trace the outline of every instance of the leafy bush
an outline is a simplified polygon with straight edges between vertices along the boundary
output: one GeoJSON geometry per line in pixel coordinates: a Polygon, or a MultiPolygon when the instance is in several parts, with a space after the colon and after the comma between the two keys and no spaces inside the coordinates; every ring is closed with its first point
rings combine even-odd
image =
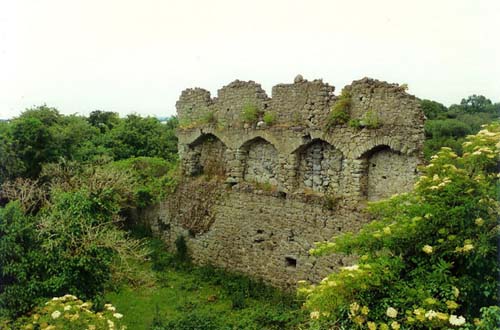
{"type": "Polygon", "coordinates": [[[276,113],[272,112],[265,112],[264,116],[263,117],[263,121],[267,124],[265,125],[271,126],[275,123],[276,119],[277,118],[276,113]]]}
{"type": "Polygon", "coordinates": [[[130,175],[134,180],[130,187],[133,189],[133,205],[142,208],[157,202],[174,191],[177,184],[177,163],[168,161],[162,158],[142,157],[136,158],[130,158],[110,163],[105,167],[111,170],[116,170],[130,173],[130,175]]]}
{"type": "Polygon", "coordinates": [[[104,309],[99,312],[92,311],[92,303],[83,301],[72,295],[67,294],[61,297],[56,297],[42,305],[36,308],[31,312],[31,316],[23,317],[15,321],[12,329],[45,329],[54,330],[58,329],[73,330],[87,329],[100,330],[107,330],[111,329],[122,330],[127,329],[122,323],[122,319],[123,315],[117,312],[115,307],[110,304],[104,305],[104,309]]]}
{"type": "Polygon", "coordinates": [[[0,290],[1,314],[9,316],[17,316],[31,309],[41,299],[69,292],[90,300],[100,295],[111,278],[117,281],[133,279],[137,275],[129,271],[130,260],[143,260],[147,252],[140,241],[129,238],[126,233],[115,226],[120,220],[119,215],[128,198],[129,191],[127,174],[107,171],[100,168],[88,169],[81,172],[73,167],[65,167],[60,164],[44,171],[45,175],[54,174],[46,184],[48,188],[45,206],[33,215],[27,215],[23,212],[19,202],[10,202],[4,209],[0,209],[0,257],[2,264],[0,271],[0,290]]]}
{"type": "Polygon", "coordinates": [[[461,158],[448,148],[443,148],[422,171],[423,175],[416,184],[413,192],[396,196],[388,200],[372,204],[369,210],[375,219],[358,233],[341,235],[331,242],[321,243],[312,252],[318,255],[335,252],[360,255],[358,264],[346,267],[328,276],[317,286],[309,286],[304,282],[300,292],[307,297],[305,305],[311,312],[311,319],[318,320],[326,319],[348,328],[389,329],[444,329],[474,326],[473,318],[480,318],[480,311],[497,303],[500,284],[497,279],[500,266],[497,261],[499,230],[497,221],[500,204],[497,198],[498,166],[498,153],[500,149],[500,124],[493,124],[474,136],[469,136],[463,146],[465,152],[461,158]]]}
{"type": "Polygon", "coordinates": [[[256,105],[252,104],[246,104],[243,108],[241,115],[241,118],[244,123],[253,124],[257,122],[259,117],[260,112],[256,105]]]}
{"type": "Polygon", "coordinates": [[[45,279],[38,274],[47,272],[50,266],[51,258],[38,248],[42,243],[38,236],[36,228],[36,223],[31,216],[27,216],[23,213],[19,202],[10,202],[4,209],[0,208],[0,259],[2,262],[0,269],[0,317],[17,316],[31,309],[36,303],[36,298],[47,294],[45,279]]]}

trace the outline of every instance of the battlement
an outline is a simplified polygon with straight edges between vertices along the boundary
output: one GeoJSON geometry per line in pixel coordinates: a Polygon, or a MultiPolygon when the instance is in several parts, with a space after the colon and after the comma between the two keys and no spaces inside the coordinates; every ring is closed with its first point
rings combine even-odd
{"type": "MultiPolygon", "coordinates": [[[[274,117],[272,125],[278,127],[304,126],[315,129],[324,129],[328,122],[327,118],[339,98],[333,93],[336,88],[320,80],[307,81],[299,75],[292,84],[278,84],[272,88],[272,98],[268,97],[261,85],[251,81],[246,82],[237,80],[218,90],[217,97],[211,98],[210,92],[199,88],[184,90],[176,104],[177,111],[182,128],[191,128],[207,124],[207,117],[211,119],[211,123],[221,129],[234,128],[248,128],[263,120],[266,114],[274,117]],[[250,125],[245,126],[244,111],[249,108],[255,109],[258,119],[250,125]]],[[[355,81],[350,85],[344,87],[343,92],[350,96],[351,105],[350,113],[351,119],[362,119],[364,114],[371,112],[384,124],[403,126],[413,126],[417,122],[423,122],[423,116],[419,108],[418,102],[414,96],[406,93],[404,87],[368,78],[355,81]]]]}

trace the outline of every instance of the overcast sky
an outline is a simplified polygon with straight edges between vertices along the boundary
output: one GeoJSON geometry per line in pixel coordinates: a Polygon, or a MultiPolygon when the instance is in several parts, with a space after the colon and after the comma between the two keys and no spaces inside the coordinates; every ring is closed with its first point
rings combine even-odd
{"type": "Polygon", "coordinates": [[[365,76],[409,85],[409,92],[421,98],[433,99],[448,105],[472,94],[483,94],[497,103],[500,99],[500,0],[494,0],[323,0],[245,0],[178,0],[0,0],[0,119],[16,116],[27,107],[44,104],[55,107],[65,114],[75,113],[86,114],[97,109],[118,112],[122,115],[135,112],[145,115],[165,116],[174,114],[176,101],[182,90],[189,87],[204,87],[216,95],[217,89],[236,79],[259,81],[270,96],[272,85],[291,81],[300,72],[308,80],[320,78],[336,87],[338,93],[344,85],[365,76]]]}

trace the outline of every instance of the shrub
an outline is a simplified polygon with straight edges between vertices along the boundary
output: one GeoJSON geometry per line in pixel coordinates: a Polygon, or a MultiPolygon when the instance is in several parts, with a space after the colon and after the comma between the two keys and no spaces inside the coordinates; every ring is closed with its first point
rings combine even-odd
{"type": "Polygon", "coordinates": [[[368,209],[375,220],[361,229],[359,233],[342,235],[329,242],[319,244],[312,252],[317,255],[332,252],[360,255],[358,264],[341,268],[338,272],[328,275],[318,286],[309,286],[304,283],[300,291],[307,299],[305,304],[314,320],[329,319],[347,328],[361,328],[444,329],[473,326],[473,319],[479,317],[481,310],[485,311],[485,319],[490,319],[486,307],[497,304],[500,285],[497,279],[500,266],[497,261],[499,232],[497,220],[500,204],[497,199],[498,155],[500,148],[500,124],[494,124],[467,139],[463,146],[465,152],[461,158],[448,148],[443,148],[422,171],[423,175],[416,184],[413,192],[396,196],[388,200],[372,204],[368,209]]]}
{"type": "Polygon", "coordinates": [[[263,117],[263,121],[267,124],[265,125],[271,126],[275,123],[276,119],[276,113],[272,112],[266,112],[263,117]]]}
{"type": "Polygon", "coordinates": [[[51,261],[49,256],[39,249],[42,242],[39,237],[36,230],[36,223],[32,217],[24,215],[19,202],[11,202],[2,209],[0,207],[0,258],[1,262],[0,273],[0,317],[10,317],[17,316],[33,308],[36,303],[36,298],[47,294],[45,279],[39,274],[44,274],[49,266],[51,261]]]}
{"type": "Polygon", "coordinates": [[[241,115],[241,118],[244,123],[252,124],[257,122],[259,117],[259,110],[256,105],[250,104],[246,104],[243,108],[241,115]]]}
{"type": "Polygon", "coordinates": [[[116,171],[129,174],[131,182],[128,187],[132,190],[133,197],[130,202],[131,206],[136,206],[140,208],[144,208],[157,202],[165,197],[174,191],[177,185],[177,162],[170,162],[162,158],[144,157],[136,157],[110,163],[106,166],[106,170],[112,171],[116,171]]]}
{"type": "Polygon", "coordinates": [[[349,120],[350,115],[349,114],[349,109],[351,105],[351,97],[348,91],[343,90],[341,94],[338,99],[333,106],[327,119],[327,128],[329,129],[337,125],[341,125],[347,123],[349,120]]]}
{"type": "Polygon", "coordinates": [[[0,209],[0,257],[2,264],[0,271],[0,301],[2,308],[0,314],[17,316],[31,309],[40,299],[70,292],[86,299],[91,299],[102,294],[105,287],[112,277],[116,280],[133,280],[137,275],[129,271],[129,260],[143,260],[147,252],[140,241],[129,238],[125,232],[117,228],[116,224],[120,219],[119,214],[125,199],[122,194],[128,192],[122,176],[117,176],[95,169],[76,178],[63,179],[62,171],[52,171],[61,175],[52,178],[46,204],[34,217],[24,214],[18,203],[9,203],[4,209],[0,209]]]}
{"type": "Polygon", "coordinates": [[[32,311],[31,316],[18,319],[14,324],[14,329],[63,329],[72,330],[83,329],[106,330],[112,329],[121,330],[127,329],[122,323],[123,315],[117,312],[115,307],[110,304],[104,305],[104,309],[99,312],[92,311],[92,303],[83,301],[72,295],[65,295],[61,297],[56,297],[32,311]]]}

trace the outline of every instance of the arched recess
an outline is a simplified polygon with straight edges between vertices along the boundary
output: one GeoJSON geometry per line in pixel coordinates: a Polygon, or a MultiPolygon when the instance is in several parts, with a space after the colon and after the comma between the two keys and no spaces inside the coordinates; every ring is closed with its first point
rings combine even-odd
{"type": "Polygon", "coordinates": [[[327,142],[319,139],[315,139],[306,145],[302,146],[296,151],[298,160],[297,173],[298,183],[299,187],[311,189],[318,192],[339,191],[341,182],[343,155],[341,151],[335,148],[327,142]]]}
{"type": "Polygon", "coordinates": [[[363,192],[368,201],[373,201],[383,199],[399,193],[407,192],[411,190],[416,178],[417,166],[420,160],[416,157],[402,154],[393,150],[388,145],[383,145],[372,148],[361,157],[365,162],[365,168],[362,185],[363,192]]]}
{"type": "Polygon", "coordinates": [[[260,137],[257,137],[244,143],[240,149],[240,150],[244,151],[244,171],[243,176],[244,180],[249,182],[268,183],[274,185],[278,185],[278,179],[279,157],[278,152],[272,144],[266,140],[260,137]]]}
{"type": "Polygon", "coordinates": [[[227,147],[219,138],[212,134],[203,134],[189,145],[189,151],[191,166],[191,175],[197,175],[202,174],[224,176],[226,173],[226,153],[227,147]]]}

